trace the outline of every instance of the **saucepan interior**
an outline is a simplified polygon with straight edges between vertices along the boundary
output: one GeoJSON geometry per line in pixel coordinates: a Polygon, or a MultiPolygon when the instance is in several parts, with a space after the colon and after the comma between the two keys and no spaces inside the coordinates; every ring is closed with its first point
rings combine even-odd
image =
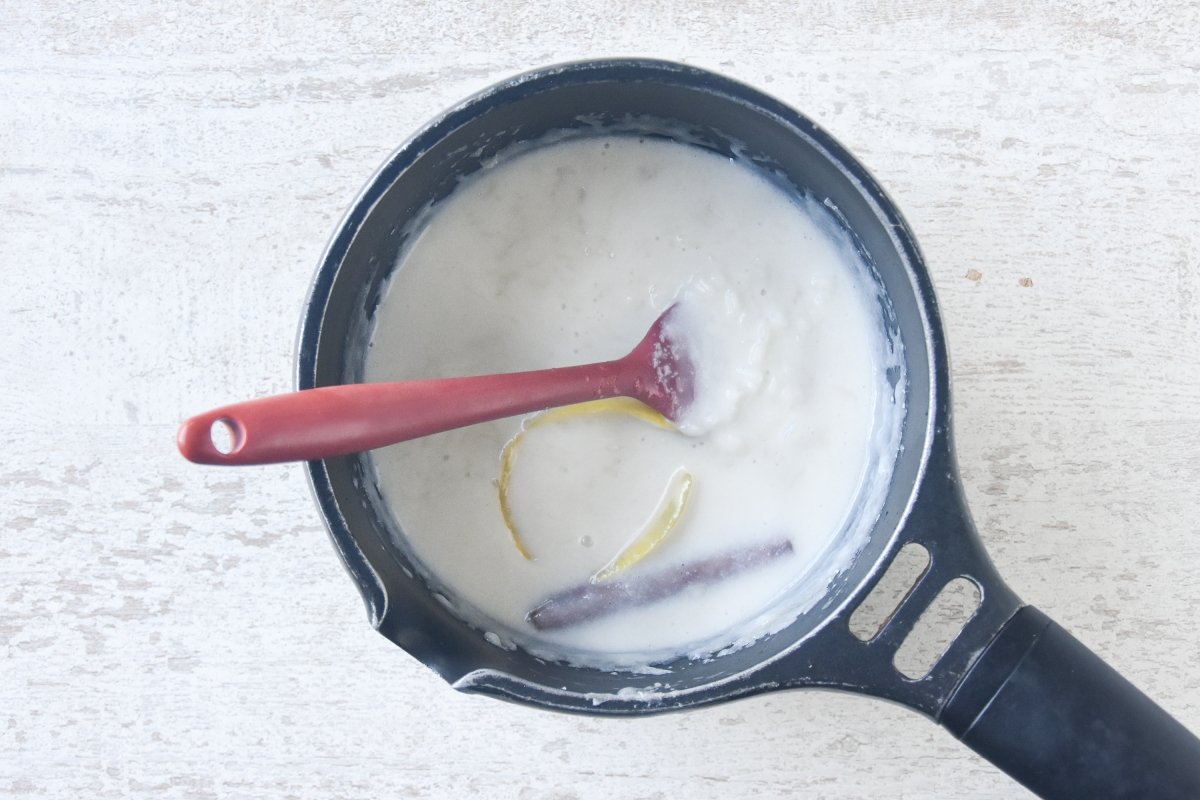
{"type": "Polygon", "coordinates": [[[644,712],[709,702],[768,688],[755,674],[761,666],[798,647],[845,605],[879,568],[910,505],[922,469],[931,428],[934,350],[932,297],[918,251],[896,209],[862,167],[841,146],[804,117],[752,89],[707,72],[657,61],[604,61],[566,65],[534,72],[486,91],[434,121],[392,157],[363,191],[331,244],[315,279],[300,336],[297,379],[300,389],[361,380],[372,319],[390,273],[421,212],[449,194],[467,176],[510,147],[553,135],[569,137],[616,132],[668,138],[752,163],[795,194],[817,199],[851,235],[881,288],[878,323],[904,365],[890,376],[904,402],[902,433],[882,505],[867,536],[851,548],[833,546],[814,572],[825,576],[793,624],[748,646],[721,655],[656,665],[668,672],[656,674],[586,668],[496,646],[454,610],[454,603],[406,554],[397,526],[374,484],[370,459],[364,455],[310,463],[310,473],[316,497],[338,551],[363,594],[371,619],[382,633],[458,687],[557,708],[614,713],[644,712]]]}

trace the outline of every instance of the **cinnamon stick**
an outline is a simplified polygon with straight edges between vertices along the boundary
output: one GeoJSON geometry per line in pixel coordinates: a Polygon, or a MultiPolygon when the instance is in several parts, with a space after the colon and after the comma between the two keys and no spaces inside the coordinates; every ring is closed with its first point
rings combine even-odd
{"type": "Polygon", "coordinates": [[[715,583],[741,572],[756,568],[794,551],[790,540],[781,538],[764,544],[733,549],[711,557],[646,575],[585,584],[551,595],[527,614],[527,621],[539,630],[552,630],[588,622],[627,608],[644,605],[669,597],[692,585],[715,583]]]}

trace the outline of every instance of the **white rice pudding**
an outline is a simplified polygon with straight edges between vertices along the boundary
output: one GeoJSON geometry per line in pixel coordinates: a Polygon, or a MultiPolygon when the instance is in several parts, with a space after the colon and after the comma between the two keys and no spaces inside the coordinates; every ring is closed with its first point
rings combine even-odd
{"type": "Polygon", "coordinates": [[[586,664],[625,667],[732,647],[787,624],[799,612],[796,587],[811,600],[822,595],[840,558],[827,559],[831,547],[857,549],[879,511],[898,441],[900,408],[885,373],[897,363],[882,334],[874,283],[846,237],[822,206],[794,199],[754,169],[693,147],[625,135],[560,141],[503,159],[466,180],[431,212],[402,254],[378,313],[365,372],[369,381],[382,381],[519,371],[613,359],[628,353],[662,311],[679,300],[674,331],[691,343],[697,370],[697,400],[675,430],[627,413],[568,413],[542,424],[511,418],[388,447],[372,454],[380,489],[400,527],[407,549],[454,608],[492,641],[586,664]],[[566,589],[678,577],[667,596],[540,631],[527,616],[566,589]],[[703,583],[679,577],[692,565],[757,548],[775,548],[771,555],[703,583]],[[501,454],[523,427],[518,453],[503,481],[513,536],[500,509],[501,454]],[[658,525],[660,542],[630,556],[629,545],[658,525]],[[666,536],[660,523],[665,508],[683,499],[682,513],[666,536]]]}

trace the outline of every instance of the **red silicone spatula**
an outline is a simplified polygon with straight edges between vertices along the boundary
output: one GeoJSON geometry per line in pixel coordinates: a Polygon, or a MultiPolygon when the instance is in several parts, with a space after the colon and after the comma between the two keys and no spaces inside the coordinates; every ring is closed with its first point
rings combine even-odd
{"type": "Polygon", "coordinates": [[[202,464],[245,465],[319,459],[367,450],[468,425],[574,403],[619,396],[634,397],[674,421],[691,402],[694,394],[694,366],[684,342],[668,333],[668,323],[676,306],[671,306],[655,321],[641,342],[626,356],[617,360],[586,365],[498,375],[322,387],[230,405],[192,417],[181,426],[177,439],[180,452],[189,460],[202,464]],[[214,426],[219,423],[227,428],[232,442],[220,449],[214,439],[214,426]]]}

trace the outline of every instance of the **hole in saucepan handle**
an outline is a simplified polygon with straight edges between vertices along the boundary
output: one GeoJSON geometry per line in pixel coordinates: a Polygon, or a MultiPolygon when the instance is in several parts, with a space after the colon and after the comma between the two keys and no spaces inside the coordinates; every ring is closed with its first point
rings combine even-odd
{"type": "Polygon", "coordinates": [[[244,440],[244,432],[241,425],[228,417],[222,417],[213,421],[210,427],[210,437],[214,448],[222,455],[230,455],[240,448],[244,440]]]}
{"type": "Polygon", "coordinates": [[[981,600],[981,590],[975,582],[965,577],[957,577],[947,583],[921,615],[894,655],[893,665],[900,674],[911,680],[918,680],[925,677],[941,659],[979,608],[981,600]]]}
{"type": "Polygon", "coordinates": [[[847,622],[851,633],[863,642],[870,642],[880,633],[928,570],[931,562],[929,551],[922,545],[908,542],[897,554],[883,576],[862,603],[855,610],[847,622]]]}

